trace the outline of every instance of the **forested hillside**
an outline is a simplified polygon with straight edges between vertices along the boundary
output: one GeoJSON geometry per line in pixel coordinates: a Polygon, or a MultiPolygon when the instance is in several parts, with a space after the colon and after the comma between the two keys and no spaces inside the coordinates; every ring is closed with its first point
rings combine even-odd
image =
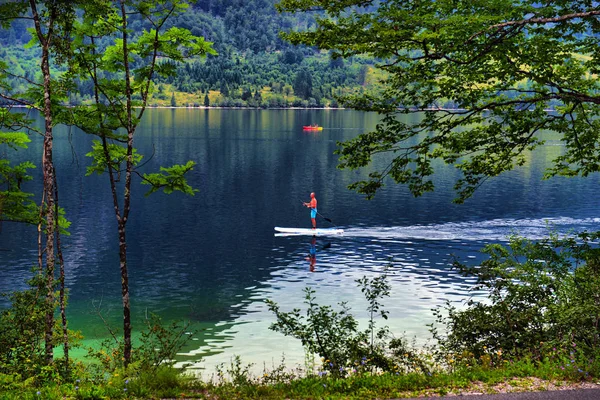
{"type": "MultiPolygon", "coordinates": [[[[332,59],[329,53],[306,47],[296,47],[278,37],[281,30],[309,29],[315,23],[313,14],[291,15],[278,13],[274,6],[277,0],[199,0],[190,7],[187,12],[172,19],[169,24],[187,29],[213,43],[218,55],[205,58],[190,59],[173,67],[177,69],[176,78],[164,79],[155,78],[156,87],[149,105],[166,106],[308,107],[337,106],[336,96],[363,91],[377,81],[377,76],[371,59],[357,57],[350,59],[332,59]]],[[[38,78],[39,68],[35,50],[27,48],[30,37],[26,20],[16,20],[10,30],[0,31],[0,58],[11,65],[15,76],[8,82],[18,92],[25,87],[25,81],[21,76],[29,80],[38,78]]],[[[70,104],[81,104],[92,99],[92,83],[77,81],[78,88],[72,92],[69,100],[70,104]]],[[[144,20],[140,18],[131,20],[134,34],[144,28],[149,29],[144,20]]]]}

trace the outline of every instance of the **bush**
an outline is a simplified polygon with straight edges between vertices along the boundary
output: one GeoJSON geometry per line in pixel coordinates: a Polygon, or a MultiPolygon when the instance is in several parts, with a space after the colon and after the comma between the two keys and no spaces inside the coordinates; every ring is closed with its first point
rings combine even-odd
{"type": "MultiPolygon", "coordinates": [[[[194,333],[189,331],[189,324],[175,321],[168,325],[164,325],[160,317],[151,313],[146,322],[146,329],[141,332],[139,345],[135,346],[132,352],[134,362],[132,366],[133,370],[154,372],[163,365],[172,366],[177,352],[190,340],[194,333]]],[[[97,360],[102,367],[100,371],[109,372],[124,370],[123,343],[121,338],[113,337],[113,339],[107,339],[103,341],[98,349],[88,348],[88,356],[97,360]]]]}
{"type": "Polygon", "coordinates": [[[150,317],[146,321],[146,329],[141,334],[140,344],[135,350],[135,358],[140,363],[142,370],[156,370],[159,366],[166,365],[173,366],[176,354],[189,341],[195,332],[189,332],[189,323],[185,322],[174,321],[169,325],[164,325],[159,316],[150,313],[150,317]]]}
{"type": "Polygon", "coordinates": [[[25,379],[37,375],[44,364],[44,348],[43,343],[44,339],[45,317],[48,307],[45,300],[43,277],[37,273],[28,283],[30,288],[21,292],[15,292],[7,296],[10,300],[12,306],[0,313],[0,349],[0,373],[7,374],[19,374],[25,379]]]}
{"type": "Polygon", "coordinates": [[[600,236],[600,232],[589,234],[585,232],[574,238],[559,238],[554,236],[535,242],[512,236],[508,248],[498,244],[485,246],[484,251],[489,257],[478,266],[468,266],[455,262],[456,266],[464,276],[476,277],[477,283],[471,291],[485,293],[484,297],[473,297],[466,304],[466,309],[460,309],[450,304],[436,310],[437,322],[445,326],[445,333],[440,333],[437,328],[430,329],[439,343],[442,357],[466,355],[479,362],[488,354],[500,353],[515,359],[531,357],[538,362],[562,349],[576,348],[582,358],[593,364],[599,359],[600,285],[600,251],[594,243],[600,236]]]}
{"type": "MultiPolygon", "coordinates": [[[[47,363],[44,350],[45,338],[45,317],[49,306],[46,301],[45,294],[45,278],[34,270],[34,276],[28,281],[29,289],[3,296],[9,297],[11,306],[0,313],[0,367],[0,373],[4,378],[8,376],[19,377],[24,381],[30,380],[38,385],[47,382],[59,383],[62,379],[68,381],[72,378],[69,374],[74,364],[66,365],[64,359],[55,359],[51,366],[47,363]]],[[[53,344],[55,347],[62,339],[62,328],[59,320],[55,320],[53,344]]],[[[77,344],[78,333],[69,330],[69,345],[74,348],[77,344]]]]}
{"type": "Polygon", "coordinates": [[[370,316],[368,328],[362,332],[358,328],[358,322],[351,313],[345,302],[340,303],[338,312],[330,306],[321,306],[316,303],[315,291],[309,287],[305,288],[306,317],[302,316],[300,308],[289,312],[282,312],[276,303],[267,300],[268,308],[276,314],[277,321],[271,325],[270,329],[301,340],[308,354],[318,354],[322,359],[324,372],[333,376],[343,377],[352,374],[374,371],[398,372],[429,371],[428,363],[420,352],[410,347],[404,339],[393,338],[387,327],[377,328],[376,317],[387,319],[387,311],[383,310],[380,300],[389,295],[390,286],[385,275],[370,279],[364,277],[356,281],[368,303],[367,310],[370,316]]]}

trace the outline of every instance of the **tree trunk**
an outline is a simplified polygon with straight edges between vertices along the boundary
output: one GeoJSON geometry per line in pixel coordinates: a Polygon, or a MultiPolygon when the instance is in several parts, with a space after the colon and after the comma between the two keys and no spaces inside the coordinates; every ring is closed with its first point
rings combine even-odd
{"type": "Polygon", "coordinates": [[[43,78],[44,98],[43,109],[45,124],[42,165],[43,177],[43,189],[45,202],[39,206],[44,208],[46,224],[46,244],[45,248],[46,262],[46,302],[47,308],[45,322],[45,357],[48,364],[53,362],[54,300],[55,250],[54,246],[55,236],[55,217],[54,190],[53,137],[52,109],[51,98],[50,52],[51,30],[53,19],[51,15],[48,27],[48,32],[43,34],[41,20],[37,10],[37,3],[33,0],[29,0],[36,32],[42,48],[41,70],[43,78]]]}
{"type": "Polygon", "coordinates": [[[125,223],[119,222],[118,226],[119,242],[120,266],[122,285],[123,320],[124,338],[124,352],[123,354],[125,367],[131,362],[131,353],[132,349],[131,336],[132,329],[131,324],[131,309],[129,291],[127,260],[127,253],[126,230],[125,223]]]}
{"type": "Polygon", "coordinates": [[[131,324],[131,312],[129,294],[127,262],[126,243],[126,225],[131,204],[131,178],[133,167],[133,139],[135,130],[133,121],[132,108],[129,58],[128,37],[128,24],[127,15],[125,7],[125,0],[121,0],[123,51],[123,57],[125,72],[126,96],[127,126],[128,139],[127,140],[127,158],[125,176],[125,181],[122,218],[119,222],[120,262],[122,285],[123,308],[124,320],[124,363],[126,367],[131,361],[131,335],[132,331],[131,324]]]}
{"type": "Polygon", "coordinates": [[[52,118],[50,96],[50,73],[48,57],[48,48],[43,49],[43,56],[42,67],[44,75],[44,108],[45,124],[43,166],[43,182],[46,200],[46,280],[47,296],[46,300],[48,308],[46,312],[46,324],[45,337],[46,361],[50,363],[53,359],[53,343],[52,336],[54,324],[54,279],[55,267],[54,242],[55,238],[54,187],[53,146],[53,141],[52,118]]]}
{"type": "Polygon", "coordinates": [[[56,171],[54,171],[55,209],[55,219],[56,223],[55,227],[56,239],[56,247],[59,264],[60,301],[60,310],[62,323],[63,339],[63,348],[66,372],[68,372],[69,366],[69,344],[68,327],[66,313],[66,300],[65,277],[64,259],[62,251],[61,242],[60,229],[58,221],[58,204],[59,200],[58,191],[58,186],[56,180],[56,171]]]}

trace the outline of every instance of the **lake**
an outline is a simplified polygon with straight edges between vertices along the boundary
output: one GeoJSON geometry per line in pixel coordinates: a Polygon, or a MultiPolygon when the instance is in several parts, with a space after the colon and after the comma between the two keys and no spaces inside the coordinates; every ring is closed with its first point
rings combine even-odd
{"type": "MultiPolygon", "coordinates": [[[[455,195],[452,188],[459,175],[452,167],[438,164],[437,190],[418,198],[391,182],[370,202],[345,187],[369,172],[337,170],[336,143],[373,129],[379,118],[376,114],[345,110],[149,109],[136,133],[136,146],[145,157],[142,173],[192,160],[198,164],[188,177],[190,184],[199,190],[195,196],[157,193],[145,198],[146,185],[134,185],[132,210],[128,226],[129,271],[135,330],[151,311],[167,320],[189,320],[196,333],[179,358],[210,374],[218,363],[229,363],[236,354],[256,368],[278,366],[283,354],[288,365],[302,364],[305,357],[299,342],[267,329],[274,320],[263,300],[274,299],[285,312],[303,306],[304,287],[314,287],[319,304],[335,304],[345,300],[366,328],[366,303],[354,281],[364,276],[376,277],[386,269],[393,292],[384,302],[391,317],[386,323],[397,336],[404,335],[421,343],[430,336],[426,325],[433,322],[431,309],[448,301],[460,303],[473,283],[450,268],[454,257],[471,264],[481,261],[480,249],[487,243],[504,242],[512,232],[533,239],[544,237],[551,229],[563,234],[577,230],[600,230],[598,174],[587,178],[540,180],[549,161],[564,150],[556,135],[546,133],[547,143],[531,154],[523,167],[485,183],[463,206],[450,203],[455,195]],[[317,237],[317,261],[312,272],[308,258],[311,236],[276,237],[273,226],[310,227],[309,210],[302,205],[314,190],[319,202],[319,212],[332,223],[318,217],[319,227],[339,227],[345,229],[343,237],[317,237]],[[317,123],[325,128],[320,132],[304,132],[302,126],[317,123]]],[[[61,204],[72,222],[69,237],[64,237],[67,284],[70,291],[69,327],[83,331],[85,345],[94,345],[109,335],[99,313],[117,330],[122,324],[118,243],[107,176],[84,176],[92,138],[74,129],[56,128],[55,153],[61,204]]],[[[36,228],[19,224],[3,223],[0,232],[0,292],[22,289],[38,254],[36,228]]],[[[42,138],[35,136],[27,151],[0,150],[12,161],[30,159],[40,166],[42,138]]],[[[32,171],[37,180],[25,187],[38,195],[41,170],[32,171]]]]}

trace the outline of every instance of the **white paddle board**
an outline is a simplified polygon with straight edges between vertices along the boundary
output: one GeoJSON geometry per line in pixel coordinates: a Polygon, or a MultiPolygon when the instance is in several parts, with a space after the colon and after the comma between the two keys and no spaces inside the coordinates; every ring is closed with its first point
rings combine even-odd
{"type": "Polygon", "coordinates": [[[344,230],[337,228],[319,228],[315,229],[307,228],[294,228],[278,227],[273,228],[278,232],[283,235],[306,235],[313,236],[334,235],[338,235],[343,234],[344,230]]]}

